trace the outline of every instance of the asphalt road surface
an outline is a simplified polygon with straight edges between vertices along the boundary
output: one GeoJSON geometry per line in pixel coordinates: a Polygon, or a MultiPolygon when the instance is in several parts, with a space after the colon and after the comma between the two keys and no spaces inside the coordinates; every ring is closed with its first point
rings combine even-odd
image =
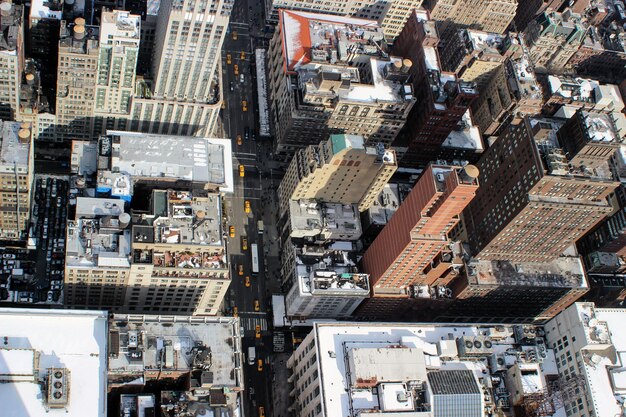
{"type": "Polygon", "coordinates": [[[226,223],[228,227],[234,226],[236,236],[227,238],[233,279],[224,306],[225,314],[232,315],[236,307],[244,332],[243,339],[245,390],[244,406],[246,417],[259,416],[259,407],[263,407],[267,416],[272,416],[269,388],[271,375],[270,356],[272,352],[271,331],[268,327],[266,287],[265,282],[263,248],[263,236],[258,233],[256,222],[262,218],[261,200],[264,195],[264,181],[258,168],[257,151],[263,144],[255,140],[258,136],[256,117],[256,105],[257,89],[254,74],[254,52],[249,23],[252,16],[259,16],[261,5],[260,1],[236,0],[222,53],[224,104],[222,119],[226,136],[232,140],[235,193],[225,198],[226,223]],[[253,274],[250,248],[254,242],[259,246],[259,274],[253,274]],[[255,346],[256,357],[253,365],[248,364],[248,351],[250,346],[255,346]],[[245,213],[245,201],[250,203],[250,213],[245,213]],[[242,248],[242,241],[247,238],[247,249],[242,248]],[[245,286],[246,276],[250,281],[250,286],[245,286]],[[260,337],[257,339],[257,325],[260,329],[260,337]],[[240,175],[240,165],[243,165],[243,176],[240,175]],[[244,270],[240,276],[239,267],[244,270]],[[258,360],[263,361],[260,368],[258,360]]]}

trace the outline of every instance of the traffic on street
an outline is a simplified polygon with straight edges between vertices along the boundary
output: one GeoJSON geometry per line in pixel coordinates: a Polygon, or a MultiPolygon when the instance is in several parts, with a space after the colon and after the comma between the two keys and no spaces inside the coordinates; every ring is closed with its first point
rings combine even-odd
{"type": "Polygon", "coordinates": [[[262,21],[262,4],[253,1],[237,0],[234,6],[222,53],[223,94],[222,119],[224,133],[232,142],[235,185],[234,195],[225,197],[224,207],[232,278],[229,292],[224,303],[224,314],[239,317],[243,331],[243,341],[244,369],[246,393],[245,416],[273,416],[270,387],[273,374],[273,335],[271,327],[270,280],[276,281],[279,268],[277,257],[271,258],[269,248],[277,243],[265,235],[264,221],[273,222],[270,204],[280,179],[279,173],[266,170],[266,160],[271,154],[266,151],[270,146],[259,137],[254,48],[258,40],[252,33],[260,30],[249,23],[262,21]]]}

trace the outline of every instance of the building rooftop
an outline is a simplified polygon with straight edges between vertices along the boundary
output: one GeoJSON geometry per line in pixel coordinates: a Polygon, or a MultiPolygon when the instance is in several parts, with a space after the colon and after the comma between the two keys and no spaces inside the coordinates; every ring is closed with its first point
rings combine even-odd
{"type": "Polygon", "coordinates": [[[471,112],[469,108],[464,114],[461,120],[463,127],[461,130],[452,130],[441,146],[451,148],[470,149],[478,151],[482,151],[484,147],[481,134],[478,126],[473,124],[471,117],[471,112]]]}
{"type": "Polygon", "coordinates": [[[491,54],[500,55],[500,50],[504,44],[504,40],[506,39],[506,35],[499,34],[470,29],[466,29],[462,31],[464,39],[465,39],[471,51],[484,51],[491,54]]]}
{"type": "Polygon", "coordinates": [[[606,114],[607,113],[595,112],[581,111],[584,123],[584,129],[589,140],[595,142],[611,142],[616,143],[621,142],[621,138],[618,135],[613,121],[610,115],[606,114]]]}
{"type": "Polygon", "coordinates": [[[359,212],[356,205],[345,205],[337,203],[329,203],[319,202],[312,200],[290,200],[291,238],[313,238],[318,237],[324,240],[357,240],[362,234],[359,212]]]}
{"type": "Polygon", "coordinates": [[[387,224],[393,215],[398,209],[400,205],[399,193],[397,184],[391,184],[387,183],[383,188],[380,195],[377,198],[372,206],[367,210],[366,215],[369,216],[370,223],[379,225],[383,225],[387,224]]]}
{"type": "Polygon", "coordinates": [[[111,171],[125,173],[136,179],[141,178],[159,180],[169,180],[180,179],[200,183],[212,184],[224,192],[233,192],[232,152],[231,141],[224,139],[216,139],[149,134],[115,131],[107,131],[107,136],[101,137],[100,142],[110,140],[111,171]]]}
{"type": "Polygon", "coordinates": [[[455,395],[476,394],[480,395],[481,391],[479,387],[475,375],[469,370],[444,370],[440,371],[433,371],[428,373],[428,380],[434,395],[455,395]]]}
{"type": "Polygon", "coordinates": [[[89,176],[94,175],[97,171],[97,154],[98,146],[96,142],[78,141],[72,141],[71,156],[71,167],[72,173],[84,176],[89,176]]]}
{"type": "Polygon", "coordinates": [[[202,376],[202,388],[243,388],[241,368],[236,365],[241,363],[241,348],[239,319],[230,317],[208,318],[173,316],[128,315],[114,314],[111,319],[109,327],[108,371],[110,385],[119,385],[148,375],[152,372],[157,376],[160,371],[179,376],[189,372],[194,376],[198,371],[202,376]]]}
{"type": "Polygon", "coordinates": [[[286,61],[287,70],[292,71],[311,62],[322,63],[341,63],[346,64],[354,54],[377,56],[384,38],[383,32],[376,21],[339,16],[287,10],[280,10],[279,15],[282,33],[283,49],[286,61]]]}
{"type": "Polygon", "coordinates": [[[442,72],[442,68],[436,46],[423,45],[425,65],[427,72],[427,77],[434,102],[435,109],[442,111],[446,109],[448,99],[453,94],[460,92],[467,94],[478,94],[475,83],[464,82],[456,77],[453,73],[442,72]]]}
{"type": "Polygon", "coordinates": [[[65,264],[70,267],[130,268],[131,233],[128,228],[131,218],[129,214],[124,211],[124,201],[117,199],[78,197],[77,199],[75,219],[67,222],[66,258],[65,264]]]}
{"type": "Polygon", "coordinates": [[[550,262],[522,262],[516,263],[505,261],[472,260],[466,264],[468,279],[471,283],[481,285],[536,286],[545,287],[578,288],[587,288],[586,274],[580,257],[560,257],[550,262]]]}
{"type": "Polygon", "coordinates": [[[19,173],[23,173],[28,172],[30,161],[31,147],[32,138],[29,124],[22,124],[18,122],[10,122],[0,120],[0,168],[4,170],[8,169],[13,170],[16,166],[19,173]]]}
{"type": "Polygon", "coordinates": [[[325,249],[319,246],[305,246],[296,248],[296,268],[295,273],[301,294],[332,296],[369,296],[369,275],[358,272],[355,261],[356,256],[354,252],[332,249],[325,249]]]}
{"type": "MultiPolygon", "coordinates": [[[[521,387],[505,386],[501,373],[516,364],[539,364],[538,377],[543,383],[558,373],[553,349],[546,349],[543,339],[538,344],[534,335],[544,333],[541,328],[530,326],[525,331],[533,330],[533,339],[516,337],[516,329],[511,326],[481,326],[417,324],[315,323],[313,329],[316,346],[316,356],[324,410],[333,410],[333,416],[369,415],[376,416],[395,416],[402,412],[412,416],[430,417],[437,414],[433,408],[437,404],[430,395],[472,395],[472,408],[483,414],[483,408],[493,410],[507,403],[509,396],[521,387]]],[[[289,366],[293,366],[295,355],[290,360],[289,366]]]]}
{"type": "Polygon", "coordinates": [[[536,78],[535,73],[527,57],[524,57],[517,61],[510,61],[510,69],[512,69],[511,74],[514,76],[512,80],[514,85],[513,89],[517,94],[517,99],[543,100],[543,95],[542,90],[536,78]]]}
{"type": "Polygon", "coordinates": [[[152,210],[148,213],[133,213],[133,242],[142,243],[153,243],[184,244],[223,246],[223,242],[221,217],[222,208],[219,194],[210,193],[202,197],[187,191],[163,190],[154,190],[152,194],[152,210]],[[145,238],[143,231],[148,227],[153,231],[145,238]]]}
{"type": "Polygon", "coordinates": [[[15,5],[10,2],[2,2],[0,5],[0,9],[2,12],[2,17],[0,20],[0,53],[10,53],[13,55],[17,54],[18,40],[22,24],[22,17],[23,9],[21,5],[15,5]]]}
{"type": "Polygon", "coordinates": [[[100,27],[93,25],[86,26],[84,23],[84,19],[78,17],[76,20],[82,19],[82,24],[76,23],[71,23],[65,26],[62,26],[60,31],[59,48],[63,48],[65,52],[76,54],[88,54],[93,53],[99,48],[100,31],[100,27]]]}
{"type": "Polygon", "coordinates": [[[122,394],[120,397],[120,417],[148,417],[155,416],[155,407],[156,403],[154,394],[122,394]]]}
{"type": "Polygon", "coordinates": [[[31,1],[30,18],[31,20],[36,19],[46,19],[59,20],[59,21],[63,19],[63,2],[59,0],[34,0],[31,1]]]}
{"type": "Polygon", "coordinates": [[[107,338],[106,333],[108,312],[102,311],[44,310],[8,308],[0,308],[0,325],[3,341],[0,347],[0,400],[3,410],[2,415],[8,417],[52,417],[56,416],[73,417],[94,416],[105,417],[107,392],[106,371],[107,338]]]}
{"type": "Polygon", "coordinates": [[[125,11],[118,10],[114,11],[104,11],[101,16],[101,42],[104,46],[109,44],[113,45],[122,39],[125,43],[117,44],[117,46],[128,46],[129,39],[137,39],[137,44],[132,46],[138,46],[140,35],[140,26],[141,16],[131,14],[125,11]]]}
{"type": "Polygon", "coordinates": [[[626,337],[621,329],[626,318],[626,309],[605,309],[595,308],[594,314],[588,315],[584,309],[580,312],[585,323],[589,342],[596,342],[601,345],[598,349],[590,349],[586,352],[581,352],[584,356],[584,372],[590,389],[594,394],[594,404],[597,415],[618,415],[624,411],[623,405],[626,400],[626,337]],[[603,349],[607,342],[612,345],[613,349],[603,349]]]}

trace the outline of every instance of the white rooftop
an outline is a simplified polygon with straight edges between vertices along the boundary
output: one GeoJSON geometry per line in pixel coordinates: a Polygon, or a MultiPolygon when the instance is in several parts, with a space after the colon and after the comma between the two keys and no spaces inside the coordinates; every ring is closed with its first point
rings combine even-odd
{"type": "Polygon", "coordinates": [[[446,147],[468,149],[472,149],[478,151],[482,151],[484,148],[482,138],[478,126],[473,124],[471,117],[471,112],[469,108],[461,119],[465,125],[464,130],[452,130],[441,146],[446,147]]]}
{"type": "Polygon", "coordinates": [[[139,47],[140,27],[141,16],[131,14],[125,11],[117,10],[115,11],[103,11],[101,15],[100,35],[101,45],[122,46],[130,46],[139,47]],[[131,43],[134,38],[136,42],[131,43]]]}
{"type": "Polygon", "coordinates": [[[10,168],[12,171],[16,165],[20,173],[28,169],[29,161],[31,139],[30,136],[27,142],[20,142],[18,138],[18,133],[21,127],[21,123],[17,122],[9,122],[0,120],[0,166],[10,168]]]}
{"type": "MultiPolygon", "coordinates": [[[[45,19],[62,20],[62,7],[57,8],[60,10],[53,10],[48,6],[49,2],[46,0],[31,0],[30,19],[45,19]]],[[[60,1],[59,4],[63,4],[60,1]]]]}
{"type": "MultiPolygon", "coordinates": [[[[486,337],[493,341],[489,353],[484,356],[501,355],[509,366],[519,362],[530,363],[531,359],[520,359],[521,347],[514,348],[516,341],[513,336],[513,328],[509,326],[436,325],[432,324],[343,323],[314,323],[313,331],[316,344],[317,366],[319,370],[323,409],[328,417],[359,415],[374,415],[391,416],[395,410],[415,413],[397,415],[423,416],[416,407],[413,396],[415,387],[430,383],[426,375],[434,371],[451,371],[470,370],[479,385],[483,382],[492,385],[490,376],[492,367],[487,360],[465,359],[455,353],[444,361],[439,356],[442,343],[450,341],[455,347],[459,340],[478,340],[486,337]],[[410,409],[403,403],[402,407],[390,398],[386,390],[408,396],[410,409]],[[388,405],[387,412],[377,411],[381,402],[388,405]],[[378,384],[378,391],[371,390],[378,384]]],[[[550,348],[540,364],[539,384],[545,384],[545,375],[557,373],[553,351],[550,348]]],[[[506,389],[501,385],[497,388],[506,389]]]]}
{"type": "Polygon", "coordinates": [[[224,192],[233,192],[232,148],[230,140],[222,139],[173,136],[116,131],[107,131],[107,135],[119,136],[120,140],[119,145],[113,144],[114,149],[119,146],[117,154],[113,152],[112,163],[112,168],[136,177],[144,177],[170,179],[181,179],[190,181],[217,185],[224,192]]]}
{"type": "Polygon", "coordinates": [[[3,342],[0,348],[0,363],[11,361],[9,366],[0,366],[0,374],[6,371],[13,372],[28,372],[33,366],[33,352],[38,352],[39,356],[37,369],[40,379],[14,383],[10,382],[0,383],[0,401],[3,417],[83,417],[87,416],[98,417],[106,416],[107,375],[106,371],[107,312],[100,311],[48,310],[0,308],[0,327],[2,331],[3,342]],[[47,396],[39,382],[48,376],[48,368],[66,368],[69,373],[69,401],[64,408],[48,408],[44,401],[47,396]]]}

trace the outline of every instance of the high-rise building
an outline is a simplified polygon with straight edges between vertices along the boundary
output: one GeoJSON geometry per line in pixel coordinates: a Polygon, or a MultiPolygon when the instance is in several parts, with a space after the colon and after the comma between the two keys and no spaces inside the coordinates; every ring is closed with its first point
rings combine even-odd
{"type": "Polygon", "coordinates": [[[542,110],[542,114],[549,115],[553,115],[565,105],[569,109],[582,109],[590,111],[611,113],[614,112],[621,112],[625,107],[618,85],[612,84],[602,84],[595,80],[576,77],[550,75],[544,78],[543,87],[544,102],[542,110]]]}
{"type": "Polygon", "coordinates": [[[174,317],[170,315],[127,314],[111,314],[108,326],[108,345],[106,361],[108,368],[106,375],[109,390],[120,394],[119,409],[108,409],[114,415],[132,415],[138,417],[150,417],[170,414],[172,410],[197,410],[209,415],[235,415],[240,411],[243,398],[247,393],[244,389],[243,369],[246,365],[241,337],[243,330],[237,317],[174,317]],[[168,384],[164,381],[181,378],[187,382],[181,385],[168,384]],[[128,381],[134,381],[133,387],[129,386],[128,381]],[[159,401],[155,401],[155,393],[159,401]]]}
{"type": "Polygon", "coordinates": [[[626,315],[625,308],[613,308],[609,309],[594,307],[594,303],[576,303],[545,324],[545,335],[547,346],[555,350],[558,373],[562,380],[570,380],[570,396],[564,403],[565,412],[573,417],[594,416],[607,416],[618,415],[623,412],[621,384],[615,383],[622,377],[625,358],[622,353],[626,350],[626,344],[620,335],[626,315]],[[621,399],[616,402],[614,398],[621,399]]]}
{"type": "Polygon", "coordinates": [[[293,285],[285,297],[286,315],[292,319],[305,318],[345,318],[350,316],[363,300],[370,296],[369,275],[358,272],[356,265],[356,252],[336,249],[326,249],[320,246],[314,247],[305,245],[301,247],[292,248],[295,252],[295,267],[293,271],[293,277],[289,278],[293,285]]]}
{"type": "Polygon", "coordinates": [[[16,122],[0,121],[0,240],[19,240],[25,238],[30,219],[29,215],[32,194],[32,185],[34,174],[34,147],[30,125],[16,122]]]}
{"type": "MultiPolygon", "coordinates": [[[[45,89],[56,89],[56,78],[57,74],[59,38],[61,25],[63,18],[63,8],[64,2],[61,0],[54,0],[50,1],[42,0],[33,0],[31,3],[29,21],[28,25],[29,29],[29,36],[26,44],[30,57],[36,59],[41,66],[41,82],[45,89]]],[[[49,97],[51,101],[55,97],[49,97]]]]}
{"type": "Polygon", "coordinates": [[[515,16],[518,5],[517,0],[425,0],[423,6],[430,10],[432,19],[440,22],[440,27],[445,31],[456,26],[467,27],[483,30],[489,32],[501,33],[505,32],[513,20],[515,16]]]}
{"type": "Polygon", "coordinates": [[[279,207],[279,215],[283,215],[288,208],[290,200],[311,199],[334,203],[358,204],[359,211],[365,211],[372,205],[397,168],[395,153],[391,150],[385,150],[383,146],[365,146],[363,136],[336,134],[317,146],[310,146],[303,150],[299,150],[293,158],[278,189],[279,207]]]}
{"type": "Polygon", "coordinates": [[[214,99],[214,78],[218,66],[221,48],[227,31],[233,0],[218,0],[207,2],[192,0],[175,1],[165,0],[160,3],[153,61],[153,86],[152,95],[154,99],[174,100],[207,103],[214,99]]]}
{"type": "Polygon", "coordinates": [[[417,298],[417,288],[448,283],[454,256],[451,250],[448,234],[458,221],[461,213],[473,199],[479,185],[477,180],[478,172],[475,166],[469,165],[464,168],[451,166],[430,165],[424,172],[411,192],[385,227],[364,254],[362,262],[363,271],[371,275],[372,296],[359,310],[360,315],[383,315],[392,311],[399,312],[399,308],[417,298]]]}
{"type": "Polygon", "coordinates": [[[422,5],[423,0],[389,0],[382,4],[377,0],[348,0],[344,1],[328,0],[270,0],[271,5],[271,9],[268,15],[269,20],[278,20],[278,9],[307,11],[319,13],[325,13],[342,16],[376,20],[384,32],[386,36],[392,38],[398,35],[412,11],[422,5]]]}
{"type": "Polygon", "coordinates": [[[95,90],[97,78],[99,59],[99,34],[100,30],[98,26],[86,26],[84,18],[77,18],[73,23],[67,24],[64,20],[60,30],[60,38],[58,46],[59,61],[57,73],[57,90],[56,113],[58,126],[56,131],[58,140],[79,139],[88,140],[92,138],[94,130],[94,122],[95,90]]]}
{"type": "Polygon", "coordinates": [[[127,124],[126,118],[130,112],[130,101],[134,93],[140,36],[140,16],[123,11],[103,11],[101,16],[100,33],[99,58],[96,85],[94,117],[94,134],[104,133],[108,129],[125,129],[127,124]],[[115,123],[118,118],[119,126],[115,123]]]}
{"type": "Polygon", "coordinates": [[[398,154],[401,166],[426,166],[431,160],[436,160],[441,151],[441,146],[453,130],[462,130],[461,122],[470,105],[478,96],[475,84],[462,81],[453,74],[442,71],[437,49],[439,40],[435,24],[424,11],[414,11],[407,22],[394,44],[393,53],[408,58],[412,64],[408,70],[415,94],[416,102],[408,116],[406,124],[392,145],[398,154]]]}
{"type": "MultiPolygon", "coordinates": [[[[589,387],[569,385],[566,371],[574,361],[562,356],[564,342],[545,343],[548,328],[532,325],[474,325],[367,323],[352,323],[314,323],[312,330],[297,347],[287,362],[290,372],[289,385],[291,406],[295,416],[343,417],[373,414],[380,417],[403,415],[430,417],[475,417],[503,414],[514,408],[527,411],[526,415],[534,415],[538,404],[542,405],[541,412],[546,416],[565,414],[563,407],[571,411],[571,400],[578,407],[578,397],[593,403],[605,402],[592,407],[603,416],[619,415],[621,405],[612,394],[621,399],[621,392],[610,382],[621,377],[622,369],[609,366],[611,353],[622,350],[621,338],[614,336],[615,349],[602,350],[601,344],[590,347],[599,354],[600,366],[595,368],[583,349],[576,358],[589,376],[589,387]],[[602,384],[596,388],[591,384],[594,377],[602,384]]],[[[578,333],[574,337],[583,345],[583,340],[598,338],[588,329],[586,334],[578,333]]],[[[612,356],[615,364],[621,365],[620,353],[612,356]]],[[[572,325],[563,322],[560,331],[572,325]]],[[[623,321],[624,313],[621,309],[619,315],[623,321]]],[[[582,413],[575,412],[575,417],[581,417],[582,413]]]]}
{"type": "Polygon", "coordinates": [[[0,3],[0,68],[4,68],[0,73],[0,120],[10,121],[16,120],[19,106],[19,93],[24,65],[23,18],[23,9],[21,5],[14,5],[9,1],[0,3]]]}
{"type": "Polygon", "coordinates": [[[531,59],[537,71],[559,73],[564,71],[567,63],[576,52],[584,40],[587,29],[579,16],[568,11],[563,13],[551,12],[544,12],[529,24],[525,32],[525,39],[531,59]]]}
{"type": "Polygon", "coordinates": [[[150,209],[146,212],[132,212],[137,217],[132,227],[132,261],[125,304],[130,312],[150,312],[162,314],[217,315],[230,283],[229,267],[221,222],[221,200],[219,194],[179,191],[169,190],[153,190],[150,209]]]}
{"type": "MultiPolygon", "coordinates": [[[[129,130],[153,133],[194,136],[207,136],[214,132],[221,107],[222,94],[221,72],[217,71],[220,60],[220,53],[227,29],[234,0],[215,0],[207,2],[192,0],[177,1],[167,0],[160,3],[154,33],[154,45],[150,76],[138,83],[131,106],[130,123],[129,130]]],[[[144,48],[143,57],[149,49],[144,48]]]]}
{"type": "Polygon", "coordinates": [[[492,136],[498,134],[501,130],[510,120],[516,107],[517,102],[509,86],[504,63],[490,71],[490,78],[479,87],[480,95],[471,105],[472,115],[481,132],[485,136],[492,136]]]}
{"type": "Polygon", "coordinates": [[[76,220],[68,222],[65,280],[66,304],[73,307],[104,308],[121,312],[149,312],[157,314],[196,315],[216,315],[230,282],[229,270],[221,231],[219,194],[201,194],[170,190],[153,190],[150,209],[146,212],[134,211],[130,214],[124,211],[124,199],[77,198],[76,220]]]}
{"type": "Polygon", "coordinates": [[[626,31],[618,25],[607,25],[596,28],[592,26],[588,30],[581,46],[572,56],[566,66],[575,70],[577,74],[582,74],[604,80],[615,82],[619,82],[626,77],[626,31]]]}
{"type": "Polygon", "coordinates": [[[270,60],[268,66],[270,102],[270,115],[276,139],[276,152],[284,154],[293,154],[297,149],[310,145],[317,145],[334,133],[354,134],[363,136],[367,145],[373,145],[380,142],[386,145],[392,142],[404,124],[409,111],[415,101],[411,87],[408,83],[410,61],[384,53],[385,41],[383,32],[375,21],[330,15],[280,10],[280,22],[269,47],[270,60]]]}
{"type": "Polygon", "coordinates": [[[128,227],[131,217],[124,207],[124,201],[119,199],[79,197],[77,201],[74,219],[68,220],[67,229],[64,282],[64,304],[74,308],[100,308],[118,312],[123,308],[127,289],[131,263],[131,233],[128,227]]]}
{"type": "MultiPolygon", "coordinates": [[[[612,147],[612,153],[616,150],[616,136],[605,137],[605,126],[592,121],[586,125],[590,138],[574,141],[570,144],[558,143],[555,126],[550,123],[517,119],[499,136],[477,164],[480,171],[479,179],[482,185],[473,201],[464,214],[464,223],[472,251],[479,259],[537,262],[553,260],[613,211],[614,193],[619,183],[614,182],[607,161],[588,166],[582,165],[583,155],[596,146],[612,147]],[[609,145],[599,144],[605,140],[609,145]]],[[[592,154],[588,159],[595,159],[592,154]]]]}

